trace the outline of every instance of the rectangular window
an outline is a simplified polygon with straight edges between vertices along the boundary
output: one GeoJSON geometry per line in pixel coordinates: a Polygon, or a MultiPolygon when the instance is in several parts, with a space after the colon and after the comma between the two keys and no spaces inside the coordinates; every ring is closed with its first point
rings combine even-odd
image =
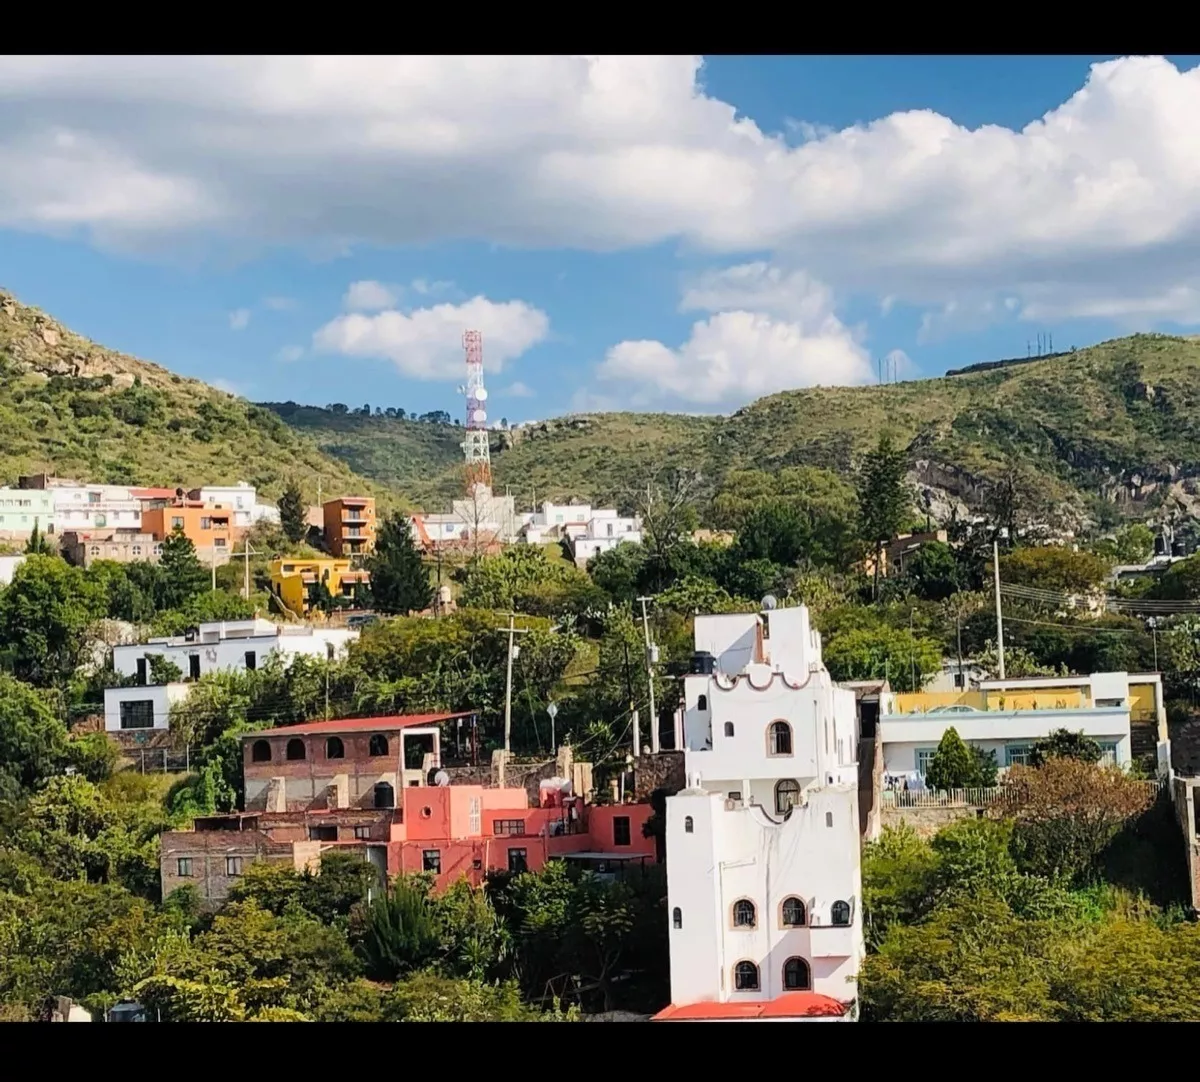
{"type": "Polygon", "coordinates": [[[120,703],[120,726],[121,730],[153,728],[154,723],[153,700],[138,700],[136,701],[127,701],[120,703]]]}
{"type": "Polygon", "coordinates": [[[240,876],[242,873],[243,861],[243,857],[239,856],[226,856],[226,876],[231,877],[240,876]]]}
{"type": "Polygon", "coordinates": [[[189,669],[189,675],[192,680],[198,680],[201,674],[200,665],[200,658],[199,654],[194,653],[188,655],[189,669]]]}
{"type": "Polygon", "coordinates": [[[143,657],[136,660],[136,673],[137,683],[142,686],[146,685],[148,677],[147,659],[143,657]]]}
{"type": "Polygon", "coordinates": [[[368,826],[354,826],[354,838],[357,840],[368,840],[371,836],[371,828],[368,826]]]}
{"type": "Polygon", "coordinates": [[[217,537],[213,539],[213,546],[216,548],[226,548],[226,539],[223,537],[217,537]]]}
{"type": "Polygon", "coordinates": [[[508,848],[508,872],[515,874],[522,873],[528,871],[527,860],[527,850],[524,848],[508,848]]]}
{"type": "Polygon", "coordinates": [[[626,816],[614,817],[613,824],[613,835],[614,845],[619,846],[629,846],[631,842],[630,818],[626,816]]]}
{"type": "Polygon", "coordinates": [[[193,873],[192,866],[193,862],[191,857],[177,858],[177,875],[180,877],[192,877],[193,873]]]}
{"type": "Polygon", "coordinates": [[[133,545],[132,548],[132,554],[139,557],[142,553],[141,545],[133,545]]]}
{"type": "Polygon", "coordinates": [[[473,835],[477,835],[481,833],[481,798],[472,796],[469,800],[469,833],[473,835]]]}
{"type": "Polygon", "coordinates": [[[1107,741],[1097,741],[1102,753],[1102,757],[1100,761],[1102,765],[1115,766],[1117,762],[1117,750],[1118,746],[1117,742],[1107,741]]]}
{"type": "Polygon", "coordinates": [[[1028,765],[1030,752],[1030,745],[1020,744],[1018,745],[1006,745],[1005,750],[1005,766],[1022,765],[1028,765]]]}
{"type": "Polygon", "coordinates": [[[212,521],[211,518],[205,517],[200,518],[200,526],[201,530],[211,530],[212,521]]]}
{"type": "Polygon", "coordinates": [[[925,748],[914,751],[915,766],[916,772],[923,777],[927,774],[932,760],[936,752],[937,748],[925,748]]]}
{"type": "Polygon", "coordinates": [[[423,871],[429,873],[441,874],[441,858],[439,849],[424,850],[422,855],[423,859],[423,871]]]}
{"type": "Polygon", "coordinates": [[[256,653],[253,651],[247,651],[245,654],[245,668],[251,671],[256,670],[256,653]]]}
{"type": "Polygon", "coordinates": [[[309,827],[309,840],[316,841],[337,841],[338,836],[336,825],[319,825],[309,827]]]}
{"type": "Polygon", "coordinates": [[[179,529],[183,529],[184,525],[184,521],[183,517],[177,516],[173,516],[171,519],[171,526],[172,530],[179,529]]]}
{"type": "Polygon", "coordinates": [[[493,820],[493,834],[498,835],[521,836],[525,835],[525,828],[524,821],[520,819],[493,820]]]}

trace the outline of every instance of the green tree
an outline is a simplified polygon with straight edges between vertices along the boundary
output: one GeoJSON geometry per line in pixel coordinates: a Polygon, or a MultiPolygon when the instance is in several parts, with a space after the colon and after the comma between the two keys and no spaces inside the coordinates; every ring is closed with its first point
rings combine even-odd
{"type": "Polygon", "coordinates": [[[899,629],[883,625],[852,628],[833,634],[824,649],[824,661],[835,680],[887,679],[895,691],[906,692],[919,690],[926,676],[938,670],[941,665],[941,647],[935,640],[916,635],[907,628],[899,629]]]}
{"type": "Polygon", "coordinates": [[[513,982],[487,984],[477,980],[457,980],[429,972],[416,974],[396,984],[387,1000],[384,1010],[386,1019],[394,1021],[431,1022],[495,1022],[576,1020],[574,1013],[542,1012],[528,1006],[521,1001],[517,985],[513,982]]]}
{"type": "Polygon", "coordinates": [[[162,573],[160,607],[168,609],[181,608],[205,591],[210,583],[211,572],[205,569],[197,557],[194,543],[178,527],[171,535],[163,540],[159,567],[162,573]]]}
{"type": "Polygon", "coordinates": [[[280,525],[288,541],[295,544],[304,540],[308,533],[307,510],[300,487],[294,480],[289,480],[280,497],[277,504],[280,516],[280,525]]]}
{"type": "Polygon", "coordinates": [[[361,930],[358,934],[357,947],[369,973],[378,979],[389,980],[421,968],[433,960],[439,949],[438,929],[423,886],[400,876],[385,894],[374,900],[366,910],[361,930]]]}
{"type": "Polygon", "coordinates": [[[586,573],[542,546],[511,546],[499,554],[474,561],[465,570],[460,602],[467,607],[505,611],[516,610],[539,616],[583,615],[602,610],[607,600],[601,590],[593,584],[586,573]]]}
{"type": "Polygon", "coordinates": [[[366,566],[371,576],[371,588],[375,606],[383,613],[404,615],[429,609],[434,599],[434,590],[420,553],[415,543],[406,517],[397,513],[386,518],[379,529],[375,551],[367,560],[366,566]]]}
{"type": "Polygon", "coordinates": [[[909,512],[910,503],[905,484],[907,456],[905,451],[896,447],[891,437],[885,433],[880,438],[875,448],[865,455],[859,467],[856,483],[858,501],[860,538],[874,548],[874,589],[877,596],[883,545],[900,530],[909,512]]]}
{"type": "Polygon", "coordinates": [[[1085,736],[1083,732],[1071,732],[1064,729],[1053,731],[1048,738],[1035,741],[1030,750],[1029,765],[1036,767],[1044,765],[1046,761],[1052,758],[1069,758],[1088,763],[1098,763],[1103,755],[1100,745],[1085,736]]]}
{"type": "Polygon", "coordinates": [[[647,554],[645,548],[640,544],[625,543],[598,554],[589,561],[587,570],[595,584],[616,604],[632,604],[640,593],[640,583],[645,572],[647,554]]]}
{"type": "Polygon", "coordinates": [[[980,760],[963,741],[954,727],[947,727],[933,756],[926,774],[926,782],[931,789],[943,791],[981,786],[985,780],[981,777],[980,760]]]}
{"type": "Polygon", "coordinates": [[[9,668],[18,678],[42,687],[65,686],[79,669],[89,651],[88,628],[103,615],[105,600],[101,591],[81,569],[70,566],[59,557],[31,555],[16,569],[11,584],[0,593],[0,650],[9,668]]]}
{"type": "Polygon", "coordinates": [[[942,601],[948,599],[960,590],[960,567],[949,545],[941,542],[931,542],[920,546],[905,562],[903,578],[906,584],[916,596],[928,601],[942,601]]]}
{"type": "Polygon", "coordinates": [[[57,555],[56,548],[48,538],[40,532],[38,523],[35,519],[34,526],[26,545],[25,551],[26,555],[43,555],[48,556],[57,555]]]}
{"type": "Polygon", "coordinates": [[[1001,577],[1006,582],[1071,596],[1090,593],[1100,589],[1109,576],[1110,562],[1092,552],[1072,550],[1061,546],[1048,545],[1044,546],[1019,548],[1001,558],[1001,577]]]}
{"type": "Polygon", "coordinates": [[[7,675],[0,674],[0,799],[15,799],[22,790],[32,790],[47,778],[58,772],[68,760],[69,752],[66,728],[36,691],[7,675]]]}
{"type": "Polygon", "coordinates": [[[149,654],[147,658],[150,680],[152,684],[158,685],[178,682],[183,679],[183,672],[181,668],[163,655],[155,654],[149,654]]]}

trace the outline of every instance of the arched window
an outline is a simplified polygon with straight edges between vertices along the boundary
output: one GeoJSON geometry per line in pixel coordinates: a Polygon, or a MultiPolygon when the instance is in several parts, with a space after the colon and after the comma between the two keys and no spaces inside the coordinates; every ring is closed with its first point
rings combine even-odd
{"type": "Polygon", "coordinates": [[[800,800],[800,786],[798,782],[792,779],[782,779],[775,784],[775,795],[776,815],[787,815],[791,809],[798,805],[800,800]]]}
{"type": "Polygon", "coordinates": [[[697,703],[697,709],[701,711],[707,711],[708,707],[708,703],[707,696],[703,694],[699,696],[697,703]]]}
{"type": "Polygon", "coordinates": [[[804,903],[801,899],[793,896],[785,899],[781,908],[781,921],[784,928],[797,927],[803,927],[806,922],[806,911],[804,903]]]}
{"type": "Polygon", "coordinates": [[[792,756],[792,733],[791,726],[785,721],[775,721],[769,726],[768,735],[768,753],[773,756],[792,756]]]}
{"type": "Polygon", "coordinates": [[[681,929],[683,925],[682,918],[682,909],[676,906],[673,910],[673,927],[676,929],[681,929]]]}
{"type": "Polygon", "coordinates": [[[733,904],[733,924],[735,928],[756,928],[756,908],[753,902],[747,899],[740,899],[733,904]]]}
{"type": "Polygon", "coordinates": [[[387,738],[379,733],[371,736],[369,743],[369,753],[371,757],[387,756],[389,747],[387,738]]]}
{"type": "Polygon", "coordinates": [[[737,962],[734,968],[734,987],[736,991],[759,991],[759,973],[758,966],[750,961],[737,962]]]}
{"type": "Polygon", "coordinates": [[[327,739],[326,746],[326,755],[327,759],[340,759],[344,758],[344,747],[343,742],[340,738],[335,736],[327,739]]]}
{"type": "Polygon", "coordinates": [[[783,985],[785,990],[809,990],[811,986],[810,971],[809,965],[804,959],[797,957],[791,957],[784,963],[783,972],[783,985]]]}
{"type": "Polygon", "coordinates": [[[692,816],[686,816],[684,822],[684,829],[686,833],[694,833],[694,821],[692,816]]]}
{"type": "Polygon", "coordinates": [[[850,924],[851,916],[851,908],[848,902],[842,900],[838,900],[833,903],[831,907],[831,920],[833,925],[839,925],[844,926],[850,924]]]}
{"type": "Polygon", "coordinates": [[[271,759],[271,748],[269,742],[265,740],[258,740],[253,744],[252,751],[252,762],[269,762],[271,759]]]}
{"type": "Polygon", "coordinates": [[[395,807],[395,796],[393,787],[388,782],[379,782],[374,787],[374,806],[378,809],[389,809],[395,807]]]}
{"type": "Polygon", "coordinates": [[[724,733],[725,737],[734,737],[734,724],[731,722],[724,722],[724,733]]]}
{"type": "Polygon", "coordinates": [[[304,760],[306,756],[305,746],[302,740],[298,739],[293,739],[288,742],[286,750],[286,756],[287,760],[304,760]]]}

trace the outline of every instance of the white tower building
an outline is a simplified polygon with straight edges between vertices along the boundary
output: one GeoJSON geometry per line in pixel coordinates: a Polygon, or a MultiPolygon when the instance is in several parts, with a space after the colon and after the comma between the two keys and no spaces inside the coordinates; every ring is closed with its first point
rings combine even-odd
{"type": "Polygon", "coordinates": [[[804,607],[777,609],[769,597],[761,614],[696,616],[693,671],[684,678],[684,703],[677,724],[676,745],[685,749],[687,788],[667,800],[667,859],[672,1003],[655,1020],[852,1020],[857,1017],[855,981],[863,954],[856,711],[853,691],[835,687],[822,661],[821,642],[804,607]]]}

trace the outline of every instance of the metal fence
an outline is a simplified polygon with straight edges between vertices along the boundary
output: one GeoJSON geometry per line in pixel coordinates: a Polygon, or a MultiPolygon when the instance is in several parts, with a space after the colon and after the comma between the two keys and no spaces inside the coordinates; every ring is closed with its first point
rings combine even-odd
{"type": "MultiPolygon", "coordinates": [[[[1002,785],[988,788],[967,788],[947,790],[884,790],[882,794],[882,808],[892,807],[904,809],[921,808],[945,808],[984,807],[1004,802],[1011,789],[1002,785]]],[[[1166,779],[1139,780],[1136,784],[1144,786],[1149,796],[1156,796],[1166,785],[1166,779]]]]}

